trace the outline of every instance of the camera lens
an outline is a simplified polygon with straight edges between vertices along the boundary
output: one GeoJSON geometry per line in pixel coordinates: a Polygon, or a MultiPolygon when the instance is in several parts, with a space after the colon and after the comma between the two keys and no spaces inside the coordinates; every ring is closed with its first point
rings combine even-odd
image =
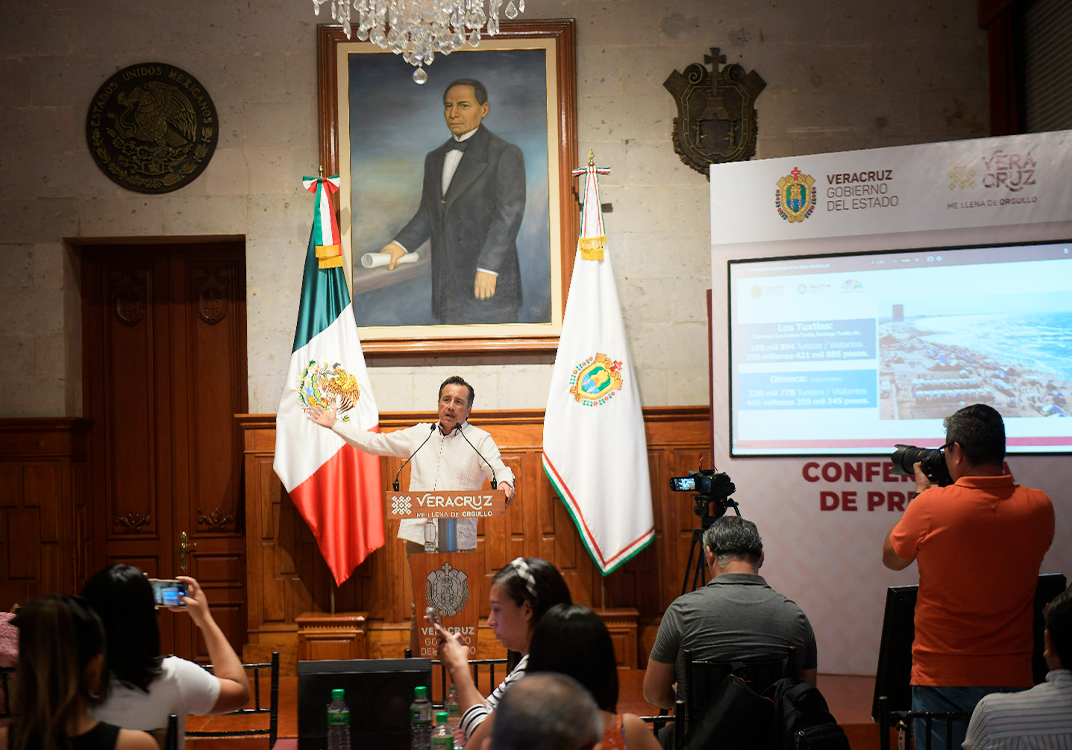
{"type": "Polygon", "coordinates": [[[909,445],[897,444],[891,458],[895,468],[895,473],[914,475],[914,463],[920,463],[922,471],[932,482],[941,486],[946,486],[953,483],[945,462],[944,454],[942,448],[934,449],[921,448],[909,445]]]}

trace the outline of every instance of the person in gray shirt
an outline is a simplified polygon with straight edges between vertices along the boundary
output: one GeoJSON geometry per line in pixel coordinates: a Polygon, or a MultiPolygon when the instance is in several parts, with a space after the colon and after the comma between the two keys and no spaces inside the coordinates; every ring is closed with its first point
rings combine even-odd
{"type": "Polygon", "coordinates": [[[722,516],[705,531],[703,541],[705,560],[712,579],[707,585],[677,598],[664,614],[652,649],[643,683],[644,698],[659,708],[672,708],[676,697],[686,699],[687,691],[684,651],[690,650],[694,661],[719,661],[792,657],[792,675],[814,683],[817,670],[817,654],[814,633],[806,615],[795,603],[772,589],[757,572],[764,560],[761,538],[754,523],[738,516],[722,516]]]}

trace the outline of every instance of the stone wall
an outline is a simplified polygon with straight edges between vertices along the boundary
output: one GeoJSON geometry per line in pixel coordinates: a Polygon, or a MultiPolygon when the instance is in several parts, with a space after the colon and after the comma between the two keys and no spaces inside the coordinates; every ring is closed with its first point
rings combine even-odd
{"type": "MultiPolygon", "coordinates": [[[[249,410],[274,413],[289,356],[312,205],[299,180],[317,169],[316,19],[307,0],[194,0],[142,3],[126,0],[5,0],[0,12],[0,417],[81,415],[81,324],[78,257],[65,238],[244,236],[247,254],[249,410]],[[171,62],[203,82],[217,104],[222,128],[219,146],[206,172],[189,186],[165,196],[146,196],[123,190],[102,175],[89,156],[84,125],[89,100],[103,81],[122,66],[149,61],[171,62]]],[[[608,236],[643,403],[648,406],[708,403],[705,290],[710,286],[710,227],[707,181],[679,161],[669,141],[676,106],[661,84],[672,71],[700,61],[712,45],[768,83],[759,100],[759,158],[982,136],[987,134],[986,34],[976,27],[976,0],[826,0],[740,3],[723,0],[529,0],[525,18],[577,18],[579,151],[595,150],[599,163],[614,169],[602,185],[608,236]]],[[[385,410],[431,409],[439,380],[456,370],[467,373],[478,391],[478,408],[542,408],[550,378],[551,356],[514,356],[503,358],[378,359],[369,370],[379,406],[385,410]]]]}

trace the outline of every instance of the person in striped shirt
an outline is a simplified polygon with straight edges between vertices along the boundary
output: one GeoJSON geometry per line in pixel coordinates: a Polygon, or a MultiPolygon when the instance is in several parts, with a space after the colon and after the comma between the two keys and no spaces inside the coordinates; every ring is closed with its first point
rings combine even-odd
{"type": "Polygon", "coordinates": [[[1072,750],[1072,632],[1072,586],[1053,600],[1047,607],[1044,656],[1049,670],[1046,681],[1026,691],[1007,694],[991,694],[981,699],[971,717],[963,747],[969,750],[1072,750]]]}

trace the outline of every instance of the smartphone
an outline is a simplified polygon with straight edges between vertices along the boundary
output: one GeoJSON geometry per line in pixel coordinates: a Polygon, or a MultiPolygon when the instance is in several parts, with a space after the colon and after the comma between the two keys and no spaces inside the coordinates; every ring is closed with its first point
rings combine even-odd
{"type": "Polygon", "coordinates": [[[696,482],[695,477],[671,477],[670,482],[671,490],[679,492],[696,491],[696,482]]]}
{"type": "Polygon", "coordinates": [[[432,624],[441,624],[438,616],[434,608],[430,606],[428,606],[425,613],[427,617],[432,624]]]}
{"type": "Polygon", "coordinates": [[[187,583],[173,579],[149,579],[152,587],[156,607],[180,607],[185,605],[181,597],[188,594],[188,588],[187,583]]]}

